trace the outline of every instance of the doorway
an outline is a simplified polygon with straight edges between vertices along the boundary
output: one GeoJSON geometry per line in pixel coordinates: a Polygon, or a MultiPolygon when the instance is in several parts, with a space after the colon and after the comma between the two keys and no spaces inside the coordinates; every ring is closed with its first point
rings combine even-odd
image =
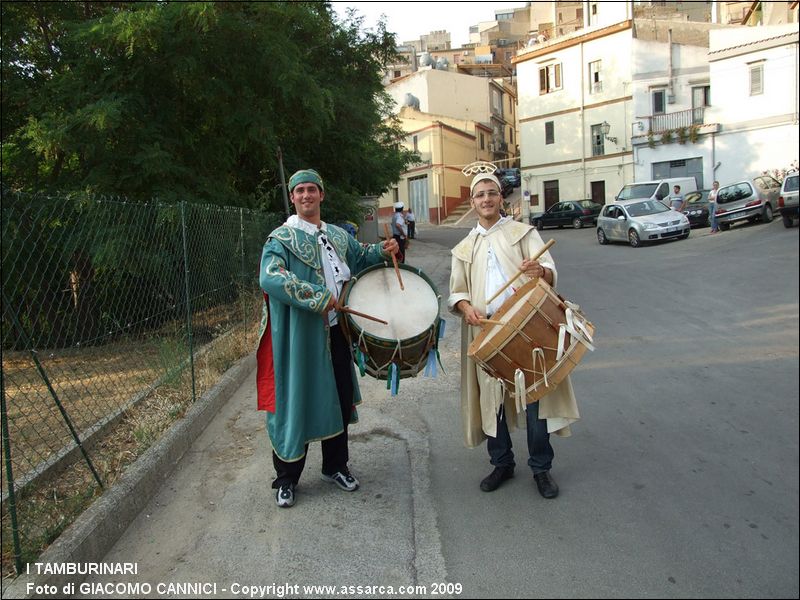
{"type": "Polygon", "coordinates": [[[559,202],[560,198],[559,193],[559,184],[558,180],[543,181],[543,183],[545,204],[544,209],[546,211],[553,205],[559,202]]]}
{"type": "Polygon", "coordinates": [[[601,205],[605,205],[605,180],[601,181],[595,181],[591,182],[591,200],[596,203],[601,205]]]}

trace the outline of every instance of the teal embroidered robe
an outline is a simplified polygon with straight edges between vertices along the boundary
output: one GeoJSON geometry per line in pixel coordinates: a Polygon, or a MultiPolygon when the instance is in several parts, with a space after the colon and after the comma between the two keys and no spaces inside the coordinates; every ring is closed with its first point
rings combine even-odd
{"type": "MultiPolygon", "coordinates": [[[[332,295],[326,286],[321,259],[321,249],[316,237],[301,230],[284,225],[274,230],[263,247],[260,269],[260,284],[265,295],[258,352],[257,383],[259,410],[266,410],[267,429],[273,449],[280,459],[288,462],[301,459],[309,442],[334,437],[344,430],[331,357],[328,319],[325,309],[332,295]]],[[[366,245],[358,242],[340,228],[327,223],[325,233],[341,260],[346,263],[353,275],[391,256],[382,252],[379,244],[366,245]]],[[[354,366],[351,362],[354,396],[352,400],[354,407],[361,402],[354,366]]],[[[351,422],[357,422],[357,412],[353,408],[351,422]]]]}

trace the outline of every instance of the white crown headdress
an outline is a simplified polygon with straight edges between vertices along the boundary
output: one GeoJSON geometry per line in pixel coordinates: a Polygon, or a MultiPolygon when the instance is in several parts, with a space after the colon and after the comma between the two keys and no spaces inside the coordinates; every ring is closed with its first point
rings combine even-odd
{"type": "Polygon", "coordinates": [[[467,165],[462,169],[462,173],[466,176],[473,176],[482,173],[486,173],[493,174],[497,170],[497,166],[492,163],[481,161],[477,161],[467,165]]]}

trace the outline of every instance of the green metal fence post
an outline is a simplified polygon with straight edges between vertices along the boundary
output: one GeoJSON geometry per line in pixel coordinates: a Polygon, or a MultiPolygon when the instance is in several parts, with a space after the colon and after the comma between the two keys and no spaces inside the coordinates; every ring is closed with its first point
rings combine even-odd
{"type": "Polygon", "coordinates": [[[181,214],[184,264],[185,286],[186,314],[186,318],[188,337],[189,354],[192,386],[192,402],[196,402],[196,389],[193,346],[192,314],[191,310],[190,287],[189,281],[190,273],[188,254],[187,232],[186,219],[186,201],[181,201],[181,214]]]}
{"type": "Polygon", "coordinates": [[[248,330],[247,307],[247,303],[245,290],[246,282],[244,237],[243,208],[239,207],[240,217],[240,236],[241,258],[241,285],[240,292],[242,300],[243,322],[243,332],[246,337],[248,330]]]}
{"type": "Polygon", "coordinates": [[[18,575],[22,573],[21,545],[19,535],[16,507],[16,500],[11,457],[10,441],[8,423],[4,377],[1,366],[0,368],[0,420],[2,431],[2,440],[4,459],[6,466],[6,473],[8,489],[8,508],[11,519],[12,537],[14,552],[15,569],[18,575]]]}

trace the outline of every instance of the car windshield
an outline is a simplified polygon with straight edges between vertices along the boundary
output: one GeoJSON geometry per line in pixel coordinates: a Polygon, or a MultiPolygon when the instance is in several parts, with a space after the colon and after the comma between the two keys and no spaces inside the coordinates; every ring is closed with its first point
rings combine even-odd
{"type": "Polygon", "coordinates": [[[640,198],[650,198],[655,191],[658,184],[656,183],[651,183],[649,184],[632,184],[624,186],[619,195],[617,200],[624,200],[640,198]]]}
{"type": "Polygon", "coordinates": [[[787,178],[784,184],[784,191],[789,192],[794,191],[798,191],[798,185],[799,177],[796,175],[787,178]]]}
{"type": "Polygon", "coordinates": [[[625,206],[628,213],[631,217],[638,217],[661,213],[671,210],[658,201],[652,201],[648,200],[648,201],[639,202],[625,206]]]}
{"type": "Polygon", "coordinates": [[[596,204],[592,201],[588,200],[583,200],[577,203],[582,207],[580,208],[592,209],[595,205],[596,204]]]}

